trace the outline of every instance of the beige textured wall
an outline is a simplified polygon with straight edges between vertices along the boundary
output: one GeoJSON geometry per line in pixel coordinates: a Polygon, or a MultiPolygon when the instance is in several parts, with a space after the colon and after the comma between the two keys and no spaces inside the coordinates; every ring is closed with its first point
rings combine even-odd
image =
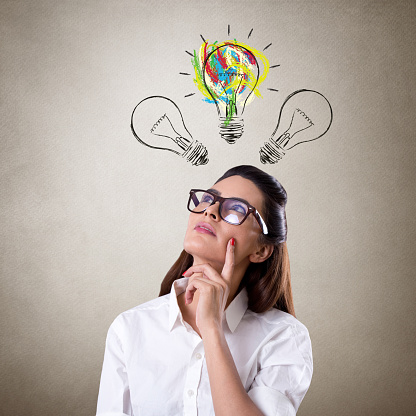
{"type": "Polygon", "coordinates": [[[209,186],[227,168],[243,162],[260,166],[258,149],[273,131],[282,100],[295,89],[313,88],[327,95],[334,109],[334,122],[328,134],[318,141],[294,148],[279,165],[265,166],[266,171],[276,176],[288,190],[289,249],[297,316],[309,329],[313,343],[315,370],[311,388],[299,410],[299,416],[405,415],[415,413],[415,223],[415,69],[416,3],[412,1],[329,0],[303,1],[152,2],[146,1],[1,0],[1,12],[1,266],[0,323],[1,344],[0,415],[94,415],[106,332],[116,314],[156,296],[161,280],[181,249],[187,217],[185,204],[188,188],[209,186]],[[208,40],[226,40],[228,23],[233,37],[243,41],[252,27],[251,45],[260,49],[272,42],[266,53],[271,63],[282,65],[271,72],[262,90],[264,96],[245,110],[245,135],[235,146],[228,145],[218,137],[215,109],[203,102],[190,78],[178,74],[192,70],[186,50],[199,48],[201,34],[208,40]],[[145,148],[136,142],[129,129],[129,116],[134,105],[144,97],[160,93],[176,100],[194,137],[209,147],[210,161],[207,166],[193,167],[174,155],[145,148]],[[278,94],[265,88],[279,88],[278,94]]]}

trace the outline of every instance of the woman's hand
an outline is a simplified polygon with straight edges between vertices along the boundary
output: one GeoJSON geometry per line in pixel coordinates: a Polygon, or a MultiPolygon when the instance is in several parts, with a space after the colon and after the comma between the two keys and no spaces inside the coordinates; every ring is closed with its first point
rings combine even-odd
{"type": "Polygon", "coordinates": [[[199,296],[196,314],[196,322],[204,343],[205,356],[209,377],[215,413],[217,415],[228,415],[232,414],[257,416],[262,414],[247,394],[240,378],[222,328],[222,322],[229,295],[234,268],[234,239],[230,239],[227,245],[225,262],[220,275],[210,264],[195,265],[188,269],[183,275],[190,278],[185,293],[185,303],[189,304],[193,302],[194,295],[197,290],[199,296]]]}
{"type": "Polygon", "coordinates": [[[188,304],[192,303],[196,290],[200,291],[196,315],[196,324],[203,338],[206,331],[222,329],[222,322],[230,291],[231,280],[234,270],[234,248],[235,240],[233,238],[228,241],[226,252],[224,265],[220,275],[210,264],[204,264],[193,266],[186,271],[182,276],[189,277],[189,282],[185,292],[185,303],[188,304]]]}

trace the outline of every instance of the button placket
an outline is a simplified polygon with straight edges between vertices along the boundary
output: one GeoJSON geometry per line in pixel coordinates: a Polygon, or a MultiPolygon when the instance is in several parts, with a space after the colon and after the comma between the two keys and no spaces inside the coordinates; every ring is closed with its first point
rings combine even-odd
{"type": "Polygon", "coordinates": [[[197,397],[198,389],[201,377],[203,360],[203,343],[201,339],[196,346],[190,357],[190,360],[188,364],[186,377],[183,396],[184,406],[184,414],[188,416],[188,415],[197,416],[197,397]]]}

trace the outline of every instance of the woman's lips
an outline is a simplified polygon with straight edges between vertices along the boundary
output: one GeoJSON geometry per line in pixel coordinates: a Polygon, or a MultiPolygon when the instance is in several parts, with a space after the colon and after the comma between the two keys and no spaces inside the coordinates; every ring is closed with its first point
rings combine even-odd
{"type": "Polygon", "coordinates": [[[199,222],[195,227],[194,230],[200,233],[211,234],[209,235],[217,236],[213,227],[207,223],[203,222],[199,222]]]}

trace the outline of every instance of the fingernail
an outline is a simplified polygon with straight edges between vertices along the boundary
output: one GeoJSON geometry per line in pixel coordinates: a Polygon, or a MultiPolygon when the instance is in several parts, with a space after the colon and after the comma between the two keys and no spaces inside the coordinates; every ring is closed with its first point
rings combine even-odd
{"type": "Polygon", "coordinates": [[[182,274],[183,277],[187,272],[189,270],[185,270],[182,274]]]}
{"type": "Polygon", "coordinates": [[[235,244],[235,240],[233,237],[231,240],[231,245],[234,246],[235,244]]]}

